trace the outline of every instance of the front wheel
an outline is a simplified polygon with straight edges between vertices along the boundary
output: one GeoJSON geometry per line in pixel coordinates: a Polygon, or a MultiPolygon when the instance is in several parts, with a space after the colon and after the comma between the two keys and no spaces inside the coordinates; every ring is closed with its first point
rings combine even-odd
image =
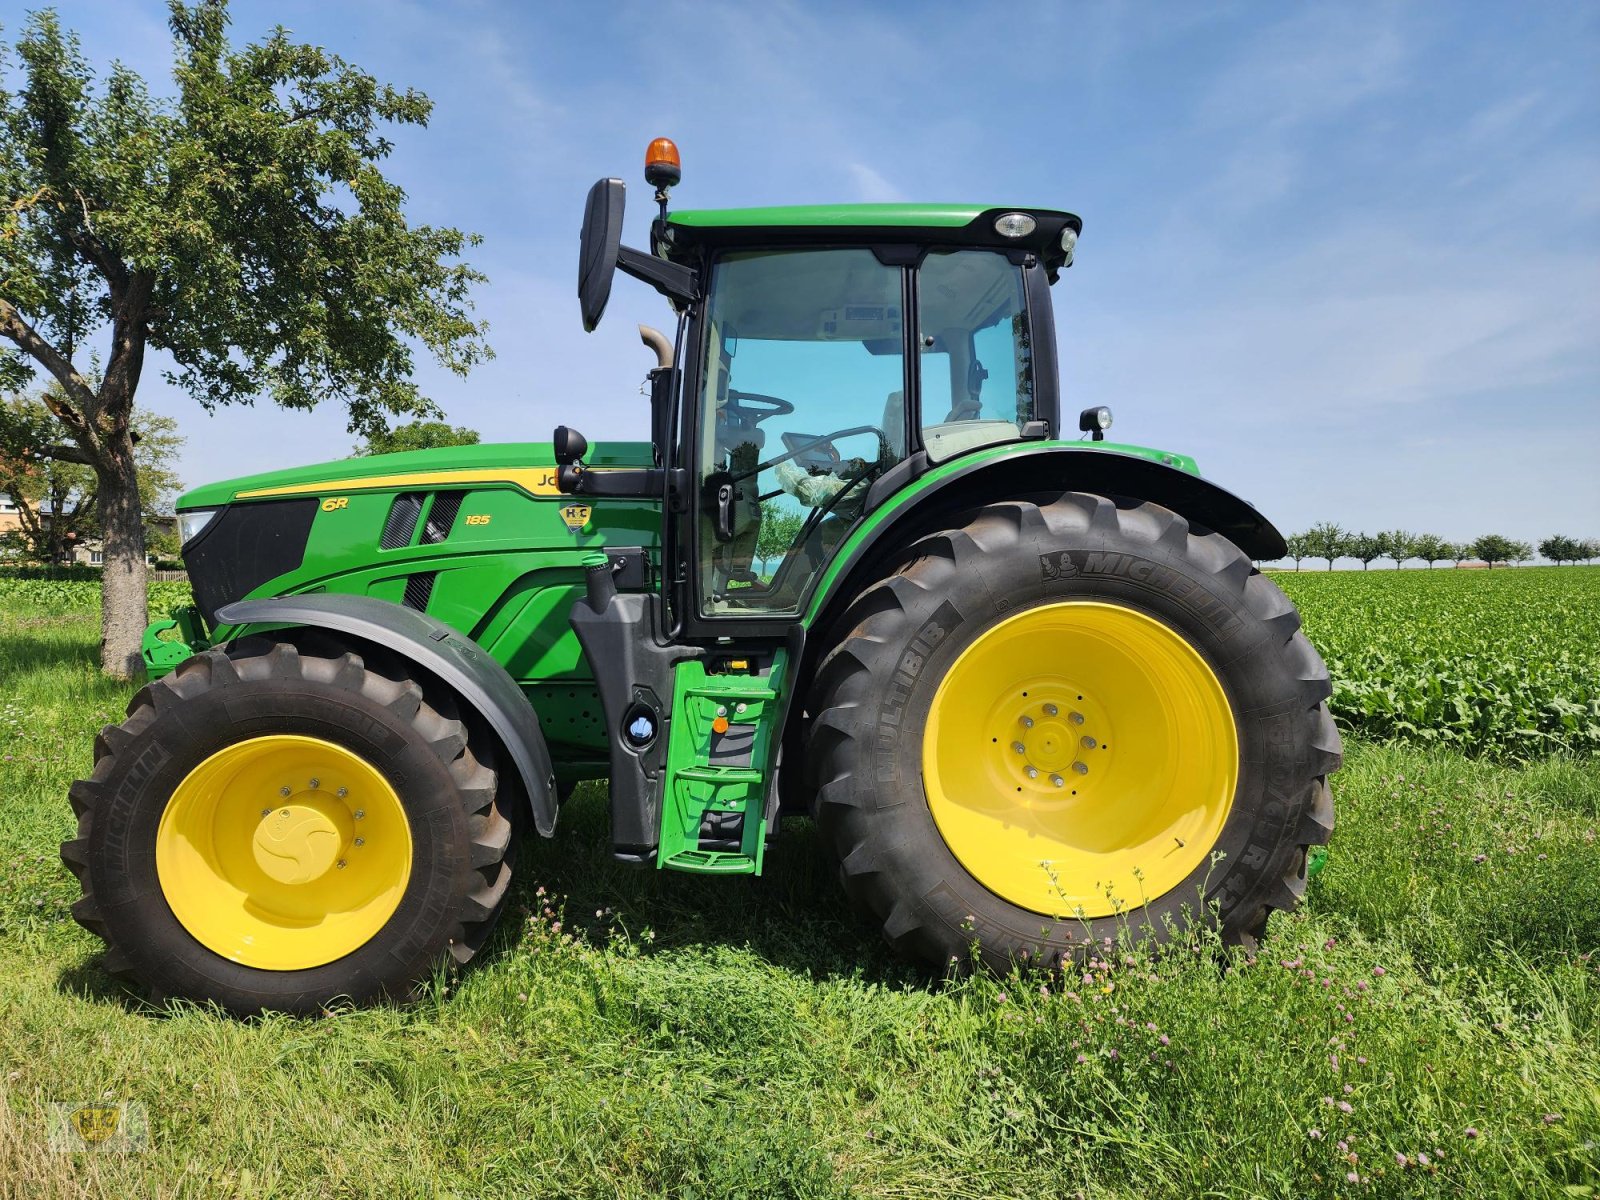
{"type": "Polygon", "coordinates": [[[101,731],[93,774],[70,789],[79,832],[61,851],[84,889],[72,912],[107,943],[106,969],[143,985],[155,996],[214,1002],[241,1015],[267,1010],[313,1014],[338,999],[359,1003],[407,995],[443,961],[466,962],[483,942],[504,901],[509,882],[512,828],[489,766],[445,694],[429,696],[397,660],[382,674],[354,654],[304,655],[292,644],[248,641],[195,656],[133,698],[126,721],[101,731]]]}
{"type": "Polygon", "coordinates": [[[1340,741],[1327,710],[1329,678],[1288,600],[1233,544],[1162,507],[1069,492],[1052,501],[995,503],[910,548],[899,571],[860,594],[842,623],[849,631],[819,667],[809,735],[819,822],[840,856],[844,885],[900,949],[934,963],[964,959],[972,945],[997,970],[1017,961],[1057,962],[1126,928],[1165,941],[1193,919],[1215,922],[1229,942],[1250,944],[1273,908],[1292,908],[1304,890],[1306,849],[1327,841],[1334,821],[1326,776],[1340,764],[1340,741]]]}

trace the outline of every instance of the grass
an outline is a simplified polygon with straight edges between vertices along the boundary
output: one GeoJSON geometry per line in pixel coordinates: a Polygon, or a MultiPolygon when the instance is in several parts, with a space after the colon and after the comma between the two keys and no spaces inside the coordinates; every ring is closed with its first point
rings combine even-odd
{"type": "Polygon", "coordinates": [[[517,897],[485,964],[456,981],[441,978],[417,1006],[241,1023],[189,1005],[151,1011],[98,970],[99,946],[65,912],[76,892],[55,851],[72,826],[65,788],[89,767],[94,729],[118,716],[129,692],[94,672],[95,616],[9,595],[0,607],[0,974],[0,1196],[334,1196],[813,1197],[1600,1196],[1600,773],[1591,757],[1501,765],[1424,747],[1354,742],[1337,784],[1341,818],[1328,863],[1298,914],[1277,917],[1257,959],[1229,961],[1207,942],[1152,963],[1135,947],[1107,947],[1092,968],[1066,979],[933,981],[897,963],[847,910],[810,826],[787,828],[760,881],[630,872],[608,859],[603,794],[587,787],[566,808],[556,839],[525,848],[517,897]],[[100,1098],[141,1101],[150,1113],[150,1148],[127,1156],[57,1154],[46,1147],[46,1104],[100,1098]]]}

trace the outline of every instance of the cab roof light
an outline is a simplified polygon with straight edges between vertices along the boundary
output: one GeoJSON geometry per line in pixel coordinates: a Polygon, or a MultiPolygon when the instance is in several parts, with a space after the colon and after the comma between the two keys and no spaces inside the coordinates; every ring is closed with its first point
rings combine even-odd
{"type": "Polygon", "coordinates": [[[994,227],[997,233],[1006,238],[1021,238],[1033,233],[1037,226],[1037,220],[1028,213],[1012,212],[997,217],[994,222],[994,227]]]}

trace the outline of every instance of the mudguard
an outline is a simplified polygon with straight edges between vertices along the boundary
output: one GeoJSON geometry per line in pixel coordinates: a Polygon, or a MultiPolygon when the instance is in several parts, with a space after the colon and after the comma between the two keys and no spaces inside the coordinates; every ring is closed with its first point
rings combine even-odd
{"type": "Polygon", "coordinates": [[[556,789],[552,762],[534,710],[505,668],[474,642],[441,622],[415,610],[364,595],[318,594],[238,601],[217,609],[216,625],[229,627],[228,639],[285,627],[308,627],[338,632],[401,653],[455,691],[463,703],[471,707],[495,734],[518,773],[528,797],[535,826],[542,836],[552,836],[556,820],[556,789]]]}
{"type": "Polygon", "coordinates": [[[811,597],[807,617],[809,628],[834,604],[856,594],[862,570],[870,574],[883,549],[937,528],[948,513],[1011,497],[1068,489],[1153,502],[1169,508],[1195,523],[1227,537],[1253,559],[1273,560],[1287,553],[1283,537],[1273,524],[1247,501],[1196,474],[1155,459],[1161,452],[1100,449],[1091,443],[1045,444],[961,457],[932,470],[884,498],[846,541],[811,597]]]}

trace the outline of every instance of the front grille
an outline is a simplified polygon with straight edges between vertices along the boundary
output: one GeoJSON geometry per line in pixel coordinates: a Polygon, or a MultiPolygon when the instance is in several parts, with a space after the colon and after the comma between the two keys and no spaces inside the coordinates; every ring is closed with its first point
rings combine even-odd
{"type": "Polygon", "coordinates": [[[299,568],[303,563],[310,530],[319,505],[316,497],[233,504],[218,516],[183,553],[196,603],[208,627],[214,626],[215,609],[246,596],[270,580],[299,568]]]}

